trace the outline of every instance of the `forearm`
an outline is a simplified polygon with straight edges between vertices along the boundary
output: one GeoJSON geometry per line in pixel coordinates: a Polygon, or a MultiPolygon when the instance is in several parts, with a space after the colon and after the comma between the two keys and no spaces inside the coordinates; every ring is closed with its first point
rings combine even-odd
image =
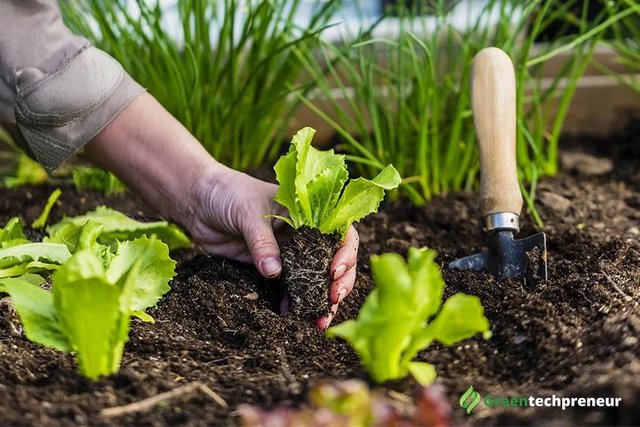
{"type": "Polygon", "coordinates": [[[85,156],[93,163],[112,172],[121,179],[146,202],[164,216],[187,226],[193,214],[196,186],[202,182],[203,177],[226,168],[214,160],[194,137],[150,95],[145,93],[139,96],[133,101],[104,129],[85,146],[85,156]]]}

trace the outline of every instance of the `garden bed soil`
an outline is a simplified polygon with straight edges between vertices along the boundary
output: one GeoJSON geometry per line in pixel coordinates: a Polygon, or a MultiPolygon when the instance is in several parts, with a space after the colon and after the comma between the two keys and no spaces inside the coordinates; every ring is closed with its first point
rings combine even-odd
{"type": "MultiPolygon", "coordinates": [[[[639,422],[636,409],[640,404],[640,173],[637,126],[605,143],[578,139],[564,142],[567,148],[607,157],[617,162],[614,171],[606,159],[597,168],[580,167],[587,174],[571,171],[572,154],[564,154],[566,168],[556,177],[540,181],[538,206],[549,240],[549,281],[530,291],[516,280],[499,283],[484,274],[444,271],[447,296],[460,291],[480,296],[494,336],[487,341],[479,336],[449,348],[434,344],[418,358],[434,363],[453,409],[455,424],[506,425],[510,424],[563,425],[591,424],[632,425],[639,422]],[[484,396],[517,396],[622,397],[619,408],[520,408],[502,409],[479,406],[469,415],[457,405],[461,395],[470,385],[484,396]]],[[[282,404],[301,405],[310,386],[320,379],[367,378],[351,348],[342,341],[328,339],[309,322],[278,313],[281,285],[260,278],[253,267],[185,250],[177,255],[181,261],[171,290],[152,313],[156,324],[133,322],[120,373],[94,383],[77,375],[72,356],[34,345],[12,331],[12,321],[4,305],[0,317],[0,425],[148,424],[231,425],[238,423],[236,407],[243,402],[267,407],[282,404]],[[148,409],[108,418],[100,414],[101,410],[142,400],[196,381],[206,385],[226,401],[226,407],[196,387],[148,409]]],[[[361,243],[356,287],[342,305],[334,324],[355,316],[371,286],[368,258],[372,254],[395,251],[405,254],[410,245],[437,248],[440,264],[480,250],[485,243],[476,194],[452,194],[419,208],[400,202],[388,204],[358,225],[361,243]]],[[[66,189],[51,213],[54,221],[65,214],[79,214],[103,203],[136,216],[150,216],[149,210],[133,197],[108,197],[66,189]]],[[[20,214],[28,223],[38,215],[51,188],[0,189],[0,223],[20,214]]],[[[413,395],[416,386],[411,378],[384,386],[395,395],[413,395]]],[[[535,232],[530,216],[524,216],[521,237],[535,232]]]]}

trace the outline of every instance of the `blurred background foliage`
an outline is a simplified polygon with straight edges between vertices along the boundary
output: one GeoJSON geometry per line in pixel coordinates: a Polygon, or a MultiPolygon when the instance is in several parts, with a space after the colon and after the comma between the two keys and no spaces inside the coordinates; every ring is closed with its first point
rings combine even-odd
{"type": "MultiPolygon", "coordinates": [[[[272,164],[283,150],[292,128],[304,126],[297,114],[302,104],[335,131],[337,148],[346,153],[362,175],[370,177],[386,164],[392,162],[405,178],[400,193],[420,205],[439,193],[477,188],[478,164],[470,105],[469,75],[472,58],[483,46],[498,46],[509,53],[515,64],[518,83],[518,167],[527,203],[532,207],[538,178],[557,173],[559,137],[575,90],[598,44],[606,43],[616,50],[631,76],[640,72],[638,53],[640,5],[634,0],[615,2],[577,0],[561,1],[539,0],[351,0],[186,0],[160,1],[126,0],[103,1],[65,0],[60,2],[67,25],[113,56],[204,144],[205,148],[220,161],[240,170],[272,164]],[[565,59],[551,77],[545,68],[548,60],[561,56],[565,59]]],[[[4,150],[0,172],[8,185],[43,181],[37,167],[25,160],[8,161],[16,156],[4,150]]],[[[121,188],[112,178],[85,170],[72,174],[79,188],[121,188]]],[[[600,69],[640,91],[637,77],[621,76],[601,63],[600,69]]],[[[0,140],[10,139],[3,133],[0,140]]]]}

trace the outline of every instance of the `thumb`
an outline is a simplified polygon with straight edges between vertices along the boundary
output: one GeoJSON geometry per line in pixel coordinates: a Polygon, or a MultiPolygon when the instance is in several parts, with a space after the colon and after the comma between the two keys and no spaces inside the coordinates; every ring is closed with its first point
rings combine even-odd
{"type": "Polygon", "coordinates": [[[270,220],[263,218],[262,219],[249,223],[244,234],[245,239],[255,266],[264,277],[270,278],[274,278],[280,275],[282,268],[280,257],[280,250],[272,229],[270,220]]]}

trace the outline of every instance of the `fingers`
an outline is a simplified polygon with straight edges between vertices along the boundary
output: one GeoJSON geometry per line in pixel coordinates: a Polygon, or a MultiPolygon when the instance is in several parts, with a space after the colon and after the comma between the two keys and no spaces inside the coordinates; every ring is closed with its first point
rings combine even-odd
{"type": "Polygon", "coordinates": [[[358,251],[359,239],[357,232],[352,225],[348,231],[344,241],[332,260],[330,271],[333,282],[330,289],[329,296],[332,306],[330,315],[316,320],[316,327],[321,330],[325,330],[328,327],[337,311],[338,304],[351,292],[355,283],[356,275],[357,251],[358,251]]]}
{"type": "Polygon", "coordinates": [[[316,320],[316,326],[319,330],[323,331],[327,329],[329,326],[331,322],[337,311],[337,304],[333,304],[331,308],[331,312],[328,316],[322,317],[316,320]]]}
{"type": "Polygon", "coordinates": [[[201,243],[200,247],[204,249],[208,253],[221,256],[232,259],[237,261],[250,263],[252,260],[251,256],[248,251],[246,243],[243,241],[237,240],[239,241],[234,241],[222,243],[201,243]]]}
{"type": "Polygon", "coordinates": [[[280,257],[280,250],[272,229],[270,220],[262,218],[249,223],[245,232],[243,233],[253,261],[259,272],[266,278],[273,278],[280,275],[282,268],[280,257]]]}
{"type": "Polygon", "coordinates": [[[356,269],[355,265],[350,269],[337,279],[332,282],[329,293],[330,302],[333,304],[337,304],[343,301],[345,298],[353,289],[356,277],[356,269]]]}
{"type": "Polygon", "coordinates": [[[334,256],[330,267],[331,277],[334,281],[338,279],[348,271],[352,269],[356,265],[359,240],[358,233],[352,225],[348,231],[344,241],[339,249],[334,256]]]}

